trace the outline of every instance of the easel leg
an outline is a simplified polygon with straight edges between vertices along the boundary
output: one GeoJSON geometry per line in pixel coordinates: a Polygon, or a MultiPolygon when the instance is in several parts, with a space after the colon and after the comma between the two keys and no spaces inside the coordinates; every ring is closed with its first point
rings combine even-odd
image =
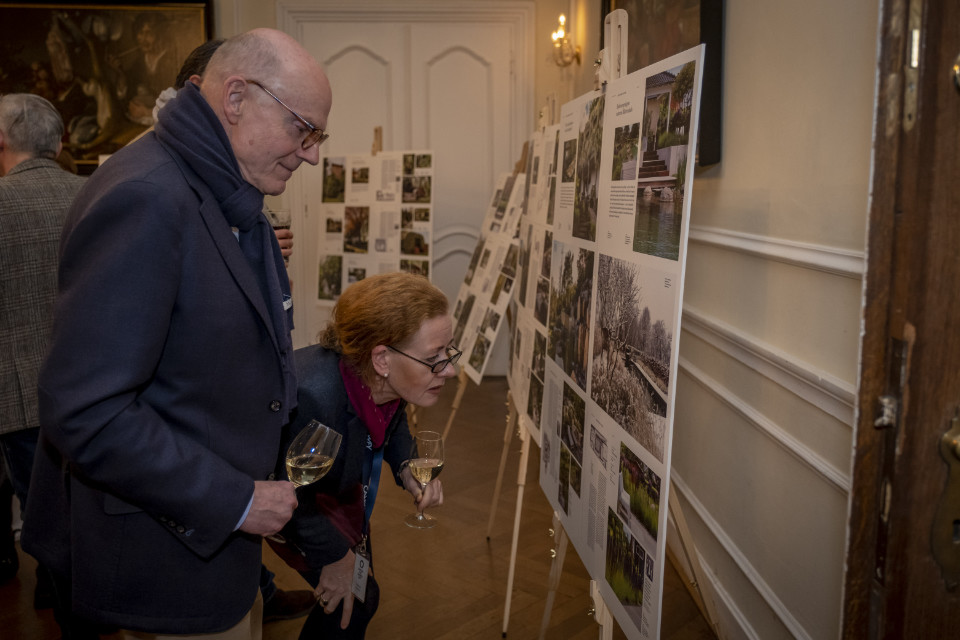
{"type": "Polygon", "coordinates": [[[699,554],[695,547],[682,510],[676,498],[671,495],[668,501],[668,507],[677,529],[682,550],[686,561],[690,567],[693,575],[692,585],[697,603],[706,620],[718,638],[723,639],[724,637],[718,624],[718,616],[712,594],[705,593],[702,567],[699,561],[699,554]]]}
{"type": "Polygon", "coordinates": [[[526,429],[521,425],[520,431],[521,445],[521,453],[518,474],[518,490],[516,506],[509,567],[502,637],[506,637],[509,618],[516,561],[521,512],[530,444],[530,436],[526,429]]]}
{"type": "Polygon", "coordinates": [[[600,631],[599,636],[600,640],[612,640],[613,634],[613,619],[611,614],[600,594],[596,581],[590,580],[590,592],[594,605],[592,612],[600,627],[600,631]]]}
{"type": "Polygon", "coordinates": [[[506,406],[508,407],[508,415],[506,421],[506,428],[504,433],[503,444],[498,473],[495,485],[489,518],[486,536],[488,541],[490,539],[501,490],[503,477],[513,429],[517,419],[517,413],[514,407],[512,407],[512,398],[508,390],[506,406]]]}
{"type": "Polygon", "coordinates": [[[460,404],[466,389],[468,377],[462,368],[458,375],[458,389],[451,408],[451,412],[442,434],[443,441],[446,441],[455,416],[460,404]]]}
{"type": "Polygon", "coordinates": [[[560,522],[559,515],[554,511],[552,528],[550,533],[554,540],[555,549],[551,550],[554,554],[548,579],[548,591],[540,630],[539,639],[544,640],[551,616],[556,593],[561,577],[568,542],[568,538],[560,522]]]}

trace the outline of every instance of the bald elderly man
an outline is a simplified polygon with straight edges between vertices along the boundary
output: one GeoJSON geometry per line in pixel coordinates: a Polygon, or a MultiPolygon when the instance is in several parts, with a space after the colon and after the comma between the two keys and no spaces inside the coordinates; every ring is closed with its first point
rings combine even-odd
{"type": "Polygon", "coordinates": [[[332,99],[329,83],[320,65],[292,38],[276,30],[259,29],[228,39],[211,58],[200,87],[190,83],[160,112],[155,131],[118,152],[92,174],[68,213],[60,250],[59,285],[50,348],[38,378],[41,432],[22,543],[26,550],[59,573],[61,584],[72,584],[72,611],[86,619],[139,634],[242,638],[259,637],[262,605],[258,587],[263,536],[280,531],[298,503],[292,483],[272,480],[281,430],[297,401],[290,335],[292,308],[285,268],[275,236],[262,213],[264,194],[278,195],[301,163],[317,164],[332,99]]]}

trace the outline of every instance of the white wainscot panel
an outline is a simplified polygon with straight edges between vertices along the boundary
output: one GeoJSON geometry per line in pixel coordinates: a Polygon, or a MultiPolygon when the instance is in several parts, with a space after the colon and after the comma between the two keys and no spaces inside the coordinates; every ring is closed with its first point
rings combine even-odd
{"type": "Polygon", "coordinates": [[[691,243],[688,254],[683,304],[701,309],[717,320],[816,368],[837,379],[852,383],[857,377],[861,297],[861,284],[858,278],[838,276],[821,270],[773,260],[713,245],[691,243]]]}
{"type": "Polygon", "coordinates": [[[763,345],[729,330],[710,320],[695,309],[687,308],[684,312],[680,345],[681,362],[700,371],[739,398],[746,413],[765,417],[761,422],[773,431],[771,437],[783,439],[791,446],[795,442],[829,465],[829,477],[837,479],[841,486],[847,487],[853,444],[853,406],[855,396],[853,386],[833,380],[804,363],[786,358],[763,345]]]}
{"type": "MultiPolygon", "coordinates": [[[[750,410],[740,399],[687,363],[681,361],[673,446],[673,467],[676,475],[683,479],[685,496],[699,505],[694,508],[711,533],[698,532],[698,540],[707,534],[716,538],[726,555],[730,556],[765,602],[796,637],[835,638],[839,627],[849,480],[799,443],[775,435],[779,429],[763,416],[750,410]]],[[[746,607],[753,595],[727,586],[727,591],[746,607]]],[[[724,558],[706,554],[706,562],[715,568],[724,558]]]]}

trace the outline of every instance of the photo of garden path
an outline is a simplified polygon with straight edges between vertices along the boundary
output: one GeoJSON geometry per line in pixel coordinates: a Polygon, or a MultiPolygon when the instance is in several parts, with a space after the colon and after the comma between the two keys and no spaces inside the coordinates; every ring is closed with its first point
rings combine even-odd
{"type": "Polygon", "coordinates": [[[654,315],[664,311],[645,302],[640,265],[601,254],[598,267],[597,307],[591,373],[591,398],[614,420],[642,446],[662,462],[673,336],[667,328],[672,323],[654,315]]]}

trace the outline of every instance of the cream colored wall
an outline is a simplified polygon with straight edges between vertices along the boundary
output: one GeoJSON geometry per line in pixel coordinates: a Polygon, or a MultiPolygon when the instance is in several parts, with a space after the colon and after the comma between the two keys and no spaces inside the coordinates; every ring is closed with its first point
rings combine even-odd
{"type": "MultiPolygon", "coordinates": [[[[723,162],[698,172],[694,184],[685,287],[673,452],[672,499],[678,502],[698,548],[725,635],[731,638],[831,638],[839,635],[859,335],[876,58],[877,0],[811,0],[801,3],[724,0],[723,162]]],[[[562,102],[591,89],[600,33],[600,0],[537,0],[536,106],[555,93],[562,102]],[[560,12],[570,16],[570,31],[583,49],[584,65],[560,70],[552,64],[548,37],[560,12]]],[[[228,35],[257,26],[275,26],[277,4],[270,0],[214,0],[217,35],[228,35]]],[[[670,527],[669,544],[678,551],[676,528],[670,527]]]]}

